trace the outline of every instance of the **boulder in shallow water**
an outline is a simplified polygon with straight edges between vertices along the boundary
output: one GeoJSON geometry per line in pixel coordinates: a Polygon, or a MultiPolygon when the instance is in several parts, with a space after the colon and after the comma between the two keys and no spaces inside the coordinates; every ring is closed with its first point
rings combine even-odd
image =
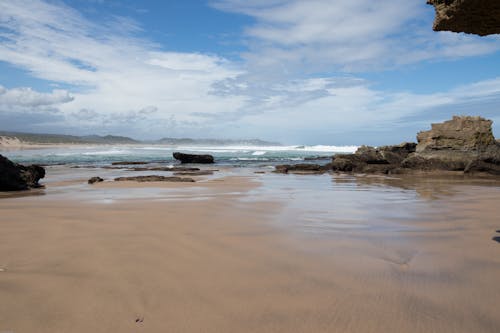
{"type": "Polygon", "coordinates": [[[105,180],[100,177],[93,177],[88,180],[88,184],[93,184],[98,182],[102,182],[105,180]]]}
{"type": "Polygon", "coordinates": [[[207,154],[203,155],[197,154],[186,154],[178,152],[173,152],[173,157],[178,160],[182,163],[189,163],[206,164],[210,164],[214,163],[214,157],[211,155],[207,154]]]}
{"type": "Polygon", "coordinates": [[[26,190],[30,188],[35,188],[40,187],[39,180],[45,176],[45,169],[38,165],[32,165],[26,166],[12,162],[4,156],[0,155],[0,191],[7,191],[26,190]]]}

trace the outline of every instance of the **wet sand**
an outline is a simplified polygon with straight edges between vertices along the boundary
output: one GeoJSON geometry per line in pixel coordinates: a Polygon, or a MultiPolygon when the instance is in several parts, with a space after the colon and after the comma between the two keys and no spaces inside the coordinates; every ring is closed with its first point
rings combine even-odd
{"type": "Polygon", "coordinates": [[[244,173],[240,172],[191,184],[170,184],[104,183],[91,186],[62,177],[49,183],[43,195],[0,198],[0,332],[365,332],[498,332],[500,328],[500,244],[494,240],[500,227],[500,187],[492,181],[469,182],[461,180],[441,181],[340,176],[299,176],[244,173]]]}

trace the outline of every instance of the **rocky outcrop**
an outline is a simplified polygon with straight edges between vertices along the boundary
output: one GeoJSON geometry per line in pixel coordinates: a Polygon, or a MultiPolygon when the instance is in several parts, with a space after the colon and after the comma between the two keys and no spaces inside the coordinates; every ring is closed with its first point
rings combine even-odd
{"type": "Polygon", "coordinates": [[[451,120],[436,124],[432,124],[431,130],[418,133],[417,138],[418,143],[410,143],[406,142],[398,145],[377,147],[360,146],[354,154],[340,154],[333,157],[331,163],[324,165],[313,164],[277,165],[274,172],[281,173],[322,173],[328,171],[364,173],[395,174],[421,172],[462,172],[467,174],[479,172],[500,175],[500,144],[494,137],[492,131],[492,121],[480,117],[462,116],[454,116],[451,120]]]}
{"type": "Polygon", "coordinates": [[[454,116],[451,120],[431,125],[431,130],[419,132],[417,135],[418,144],[415,150],[419,153],[438,151],[447,151],[470,152],[479,151],[488,147],[496,142],[492,132],[492,121],[480,117],[462,116],[454,116]]]}
{"type": "Polygon", "coordinates": [[[431,130],[418,133],[417,137],[418,143],[405,143],[395,146],[374,147],[362,146],[353,154],[334,156],[331,165],[332,170],[344,172],[371,173],[381,173],[385,174],[398,173],[410,173],[416,171],[458,171],[466,173],[479,172],[500,175],[500,144],[495,139],[492,133],[492,121],[479,117],[465,116],[461,117],[455,116],[451,120],[436,124],[432,124],[431,130]]]}
{"type": "Polygon", "coordinates": [[[174,176],[168,177],[164,176],[152,175],[148,175],[150,176],[146,176],[124,177],[120,177],[113,179],[116,181],[127,181],[148,182],[195,182],[195,180],[191,178],[176,177],[174,176]]]}
{"type": "Polygon", "coordinates": [[[205,164],[209,164],[214,163],[214,157],[211,155],[186,154],[178,152],[173,152],[173,157],[178,160],[182,163],[190,163],[205,164]]]}
{"type": "Polygon", "coordinates": [[[433,26],[433,30],[438,31],[444,31],[463,32],[482,36],[500,33],[500,1],[496,0],[428,0],[427,3],[434,6],[436,14],[435,20],[433,26]]]}
{"type": "Polygon", "coordinates": [[[467,173],[476,171],[496,174],[500,173],[500,145],[495,139],[492,132],[492,121],[479,117],[464,116],[462,117],[454,116],[452,120],[437,124],[432,124],[431,130],[418,133],[417,137],[418,143],[416,149],[416,153],[410,156],[402,162],[401,167],[420,170],[430,170],[463,171],[467,173]]]}
{"type": "Polygon", "coordinates": [[[26,166],[14,163],[0,154],[0,191],[9,191],[26,190],[30,188],[42,187],[39,184],[39,180],[45,176],[45,170],[43,167],[36,165],[32,165],[26,166]]]}

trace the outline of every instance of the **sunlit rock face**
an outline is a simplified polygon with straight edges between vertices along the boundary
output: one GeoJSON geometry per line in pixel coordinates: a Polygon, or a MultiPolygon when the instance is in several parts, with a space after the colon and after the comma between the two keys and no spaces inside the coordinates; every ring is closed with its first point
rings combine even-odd
{"type": "Polygon", "coordinates": [[[441,123],[433,124],[431,130],[419,132],[417,136],[418,144],[415,151],[420,152],[442,150],[471,151],[484,151],[487,147],[496,143],[495,139],[492,132],[492,121],[480,117],[464,116],[454,116],[453,119],[441,123]]]}
{"type": "Polygon", "coordinates": [[[436,16],[433,27],[434,31],[444,31],[463,32],[482,36],[500,33],[500,0],[428,0],[427,3],[435,6],[436,16]]]}

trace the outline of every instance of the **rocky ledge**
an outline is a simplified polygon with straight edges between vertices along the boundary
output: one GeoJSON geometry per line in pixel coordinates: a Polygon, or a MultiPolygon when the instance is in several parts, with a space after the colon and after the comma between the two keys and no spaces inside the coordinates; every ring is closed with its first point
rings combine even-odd
{"type": "Polygon", "coordinates": [[[427,3],[434,6],[436,13],[435,20],[433,26],[433,30],[438,31],[442,31],[463,32],[482,36],[500,33],[500,1],[496,0],[428,0],[427,3]]]}
{"type": "Polygon", "coordinates": [[[454,171],[468,174],[477,173],[484,173],[496,175],[500,175],[500,143],[494,139],[491,127],[493,121],[478,117],[464,116],[460,117],[456,116],[451,120],[436,124],[432,124],[431,130],[418,133],[417,138],[418,143],[403,143],[399,145],[378,147],[362,146],[353,154],[340,154],[333,157],[331,163],[322,166],[309,164],[300,164],[292,167],[287,165],[277,166],[275,171],[284,173],[302,171],[310,173],[320,173],[328,171],[363,173],[398,174],[418,172],[431,172],[454,171]]]}
{"type": "Polygon", "coordinates": [[[149,176],[122,177],[119,177],[114,179],[114,181],[127,181],[148,182],[195,182],[195,180],[191,178],[187,178],[172,176],[147,175],[149,176]]]}
{"type": "Polygon", "coordinates": [[[15,191],[41,187],[39,180],[45,176],[45,170],[43,167],[36,165],[32,165],[26,166],[12,162],[4,156],[0,155],[0,191],[15,191]]]}

